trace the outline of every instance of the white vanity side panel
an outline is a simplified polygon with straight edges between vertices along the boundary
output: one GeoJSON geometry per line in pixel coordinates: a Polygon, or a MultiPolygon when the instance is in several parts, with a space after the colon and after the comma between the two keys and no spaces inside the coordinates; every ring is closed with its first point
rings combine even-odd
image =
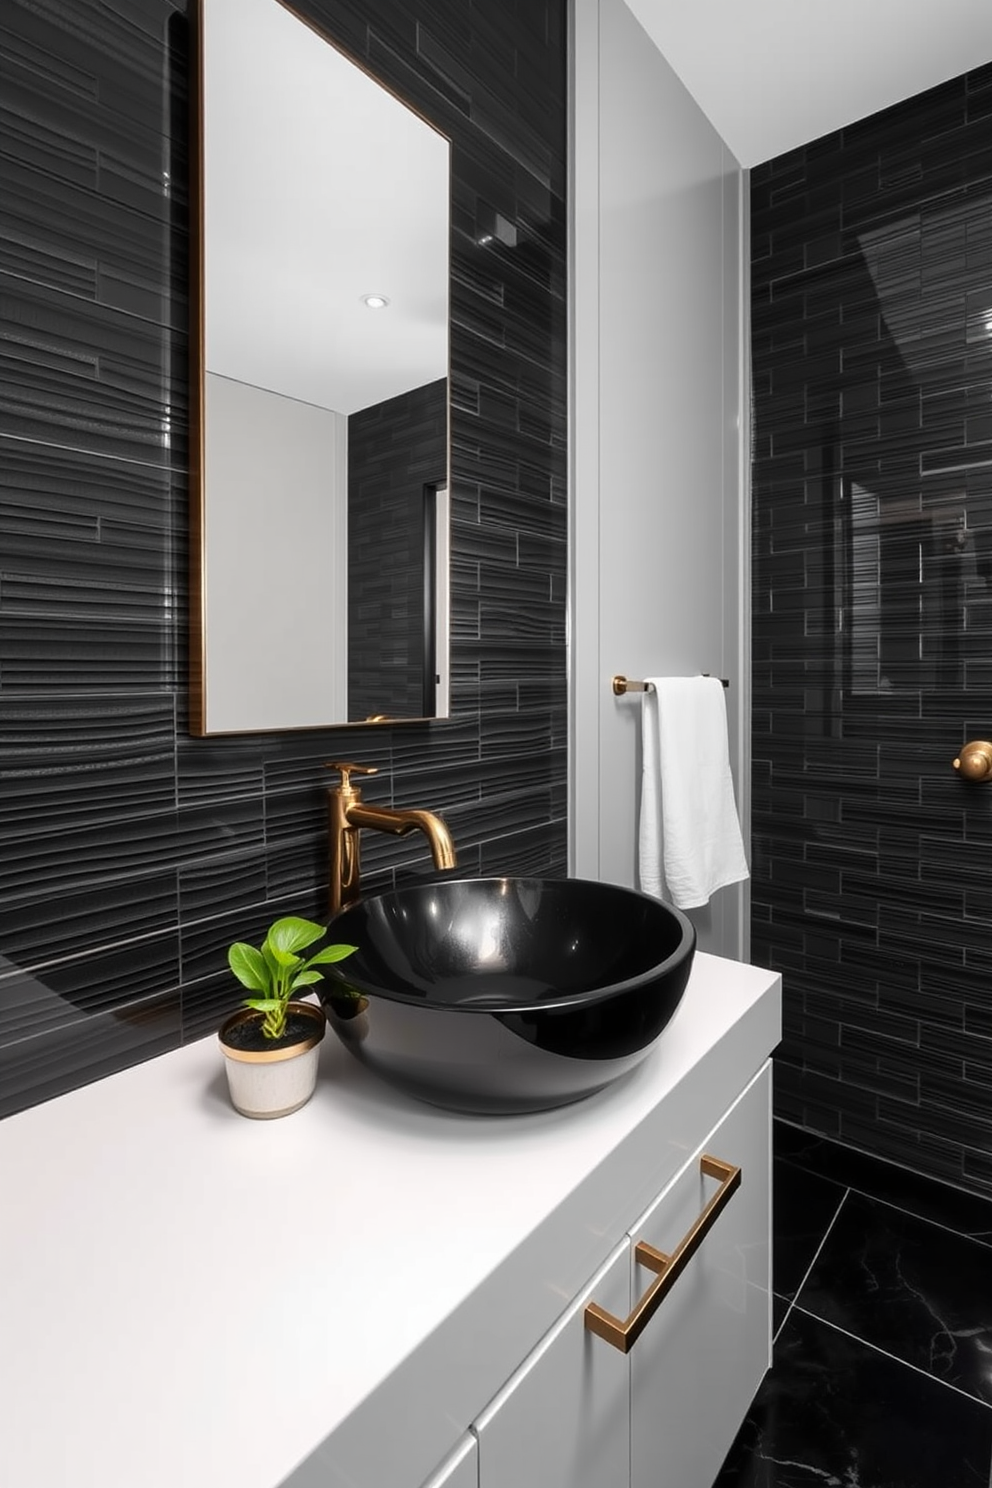
{"type": "MultiPolygon", "coordinates": [[[[740,165],[622,0],[576,0],[573,72],[572,365],[572,525],[574,546],[571,621],[571,872],[636,887],[637,808],[640,770],[640,704],[637,695],[614,697],[609,678],[710,672],[731,681],[731,759],[738,793],[748,785],[740,767],[740,736],[750,725],[738,637],[748,596],[742,589],[739,549],[749,538],[741,520],[740,165]]],[[[739,957],[743,943],[740,886],[730,886],[692,916],[703,949],[739,957]]]]}
{"type": "Polygon", "coordinates": [[[210,373],[205,378],[205,539],[204,548],[206,725],[209,733],[323,725],[347,716],[347,421],[341,414],[210,373]],[[293,491],[293,519],[288,523],[286,493],[293,491]]]}
{"type": "Polygon", "coordinates": [[[630,1310],[630,1245],[625,1240],[472,1427],[479,1439],[480,1488],[603,1488],[603,1484],[627,1484],[630,1458],[629,1406],[629,1358],[587,1332],[584,1322],[585,1305],[593,1301],[623,1319],[630,1310]]]}

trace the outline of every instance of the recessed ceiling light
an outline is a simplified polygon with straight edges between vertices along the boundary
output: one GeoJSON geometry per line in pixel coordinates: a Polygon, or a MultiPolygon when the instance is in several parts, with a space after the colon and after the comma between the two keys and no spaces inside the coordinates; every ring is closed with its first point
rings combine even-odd
{"type": "Polygon", "coordinates": [[[379,294],[367,294],[362,296],[363,302],[368,308],[377,310],[387,307],[390,302],[387,296],[379,294]]]}

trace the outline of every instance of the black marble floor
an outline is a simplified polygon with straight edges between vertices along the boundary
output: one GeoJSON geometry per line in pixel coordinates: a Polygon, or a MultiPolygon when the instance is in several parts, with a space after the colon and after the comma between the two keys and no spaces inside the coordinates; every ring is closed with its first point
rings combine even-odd
{"type": "Polygon", "coordinates": [[[992,1201],[980,1199],[776,1122],[774,1173],[774,1355],[771,1369],[713,1488],[989,1488],[992,1483],[992,1201]]]}

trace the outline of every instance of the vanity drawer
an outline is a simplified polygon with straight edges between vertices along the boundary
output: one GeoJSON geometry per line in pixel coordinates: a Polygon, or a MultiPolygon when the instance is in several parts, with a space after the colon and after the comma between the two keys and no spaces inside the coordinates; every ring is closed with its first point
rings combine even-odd
{"type": "Polygon", "coordinates": [[[770,1065],[764,1067],[520,1368],[472,1426],[479,1442],[479,1488],[694,1488],[710,1488],[770,1361],[770,1065]],[[686,1235],[690,1240],[668,1269],[675,1281],[655,1287],[651,1302],[639,1311],[639,1304],[658,1274],[637,1263],[637,1245],[644,1242],[676,1258],[686,1235]],[[709,1170],[725,1172],[723,1188],[709,1170]]]}
{"type": "Polygon", "coordinates": [[[631,1350],[631,1488],[710,1488],[771,1360],[771,1062],[755,1077],[687,1165],[631,1230],[632,1297],[641,1299],[657,1274],[636,1260],[639,1241],[671,1256],[694,1230],[720,1186],[719,1177],[704,1173],[703,1155],[740,1171],[739,1184],[712,1219],[702,1218],[703,1235],[631,1350]]]}
{"type": "Polygon", "coordinates": [[[629,1361],[593,1337],[584,1325],[585,1306],[595,1297],[624,1313],[629,1306],[630,1284],[629,1240],[622,1243],[472,1426],[479,1442],[479,1488],[625,1488],[629,1480],[629,1361]]]}
{"type": "Polygon", "coordinates": [[[478,1477],[478,1444],[476,1438],[468,1432],[452,1452],[423,1485],[422,1488],[479,1488],[478,1477]]]}

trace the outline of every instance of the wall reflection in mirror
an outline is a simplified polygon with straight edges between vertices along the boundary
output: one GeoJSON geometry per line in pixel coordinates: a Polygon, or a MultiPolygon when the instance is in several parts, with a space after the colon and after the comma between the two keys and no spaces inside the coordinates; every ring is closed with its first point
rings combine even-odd
{"type": "Polygon", "coordinates": [[[970,529],[965,496],[882,500],[868,487],[852,480],[847,486],[843,529],[846,604],[841,613],[841,630],[847,645],[849,687],[854,694],[889,693],[907,689],[944,689],[964,687],[965,638],[980,630],[987,634],[990,601],[988,531],[970,529]]]}
{"type": "Polygon", "coordinates": [[[961,249],[987,230],[988,200],[954,198],[851,236],[818,283],[814,305],[820,318],[806,362],[805,414],[830,413],[820,448],[806,451],[809,539],[823,535],[818,555],[809,544],[803,561],[805,580],[822,588],[822,634],[834,641],[834,664],[825,680],[854,696],[963,691],[987,674],[992,638],[992,425],[987,390],[992,353],[992,296],[982,255],[961,249]]]}
{"type": "Polygon", "coordinates": [[[444,716],[448,697],[448,343],[450,143],[280,0],[199,0],[193,203],[194,426],[192,443],[191,728],[197,735],[326,726],[377,718],[444,716]]]}

